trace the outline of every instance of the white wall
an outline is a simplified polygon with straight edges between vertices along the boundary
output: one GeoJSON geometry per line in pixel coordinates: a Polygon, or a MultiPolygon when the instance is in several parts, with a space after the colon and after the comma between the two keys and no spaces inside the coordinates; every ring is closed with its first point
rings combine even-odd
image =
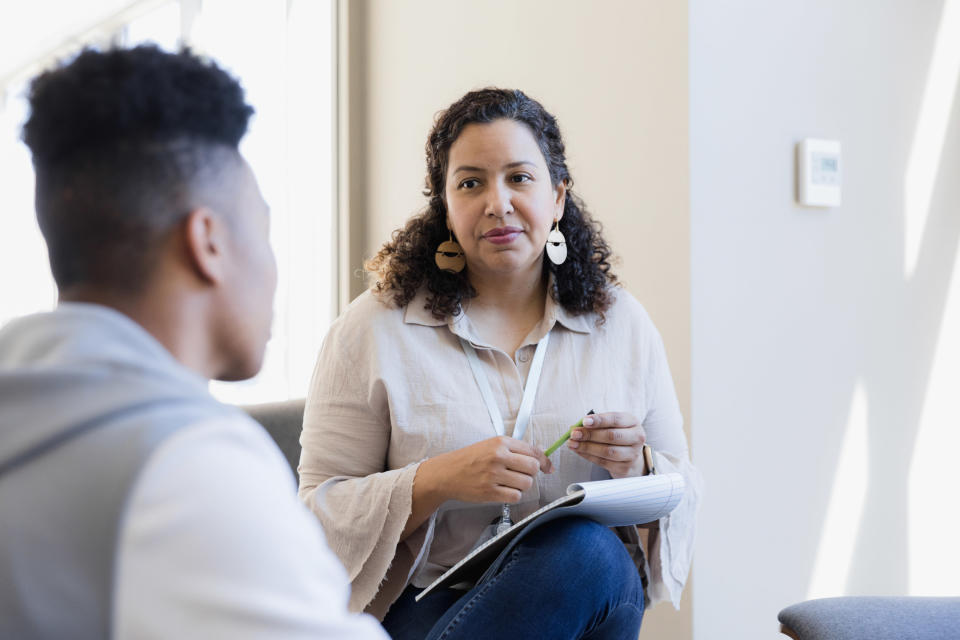
{"type": "MultiPolygon", "coordinates": [[[[371,0],[348,3],[350,123],[352,147],[346,192],[350,194],[350,244],[368,258],[402,222],[423,206],[424,144],[435,114],[469,90],[491,85],[521,88],[557,115],[567,143],[569,163],[577,190],[606,227],[606,235],[623,261],[616,269],[629,290],[643,302],[663,334],[683,409],[689,407],[689,269],[687,62],[687,7],[685,2],[614,0],[583,2],[572,0],[483,0],[419,0],[415,2],[371,0]]],[[[690,638],[689,588],[681,614],[667,605],[654,609],[645,623],[641,637],[690,638]]],[[[360,267],[359,255],[349,260],[351,272],[360,267]]],[[[355,296],[363,284],[355,278],[350,289],[355,296]]]]}
{"type": "Polygon", "coordinates": [[[960,106],[955,99],[960,51],[960,4],[955,0],[889,0],[869,4],[852,0],[795,0],[788,2],[691,0],[690,9],[690,75],[692,322],[694,448],[707,485],[694,570],[695,638],[778,638],[777,610],[813,595],[959,593],[960,535],[955,493],[960,480],[956,458],[960,418],[960,274],[956,274],[960,211],[960,106]],[[843,143],[843,206],[828,210],[809,210],[793,203],[794,144],[804,137],[836,138],[843,143]],[[915,270],[910,257],[914,246],[921,247],[915,270]]]}

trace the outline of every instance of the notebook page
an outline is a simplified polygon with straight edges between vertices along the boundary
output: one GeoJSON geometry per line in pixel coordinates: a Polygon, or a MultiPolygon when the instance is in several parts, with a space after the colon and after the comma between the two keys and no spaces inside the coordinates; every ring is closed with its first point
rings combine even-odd
{"type": "Polygon", "coordinates": [[[607,526],[622,526],[647,523],[664,517],[676,507],[683,495],[685,483],[681,474],[670,473],[657,475],[579,483],[570,485],[568,493],[584,490],[584,499],[577,504],[559,509],[567,515],[575,514],[589,517],[607,526]]]}

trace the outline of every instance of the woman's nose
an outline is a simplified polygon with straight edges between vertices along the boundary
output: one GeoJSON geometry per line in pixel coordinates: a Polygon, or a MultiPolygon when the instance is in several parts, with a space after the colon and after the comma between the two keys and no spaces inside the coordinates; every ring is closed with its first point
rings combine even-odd
{"type": "Polygon", "coordinates": [[[503,185],[498,184],[489,190],[485,212],[486,215],[502,218],[512,212],[511,194],[507,188],[503,185]]]}

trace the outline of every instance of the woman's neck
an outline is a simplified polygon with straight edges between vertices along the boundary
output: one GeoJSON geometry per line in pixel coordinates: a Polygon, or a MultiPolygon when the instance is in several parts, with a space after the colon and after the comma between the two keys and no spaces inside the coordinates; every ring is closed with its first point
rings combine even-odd
{"type": "Polygon", "coordinates": [[[495,273],[470,273],[469,281],[478,294],[471,301],[471,307],[495,308],[501,313],[511,314],[518,313],[525,315],[533,309],[541,315],[547,290],[547,276],[539,266],[525,273],[507,275],[495,273]]]}
{"type": "Polygon", "coordinates": [[[486,276],[471,273],[470,282],[478,294],[468,302],[467,314],[483,338],[494,346],[511,355],[521,346],[523,339],[543,317],[547,293],[547,276],[541,270],[534,274],[525,274],[521,277],[507,277],[497,274],[486,276]]]}

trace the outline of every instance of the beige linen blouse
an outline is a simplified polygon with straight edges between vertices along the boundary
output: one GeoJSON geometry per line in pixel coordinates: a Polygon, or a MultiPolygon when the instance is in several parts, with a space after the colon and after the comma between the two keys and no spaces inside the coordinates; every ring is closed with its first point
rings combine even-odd
{"type": "MultiPolygon", "coordinates": [[[[645,579],[647,604],[669,599],[677,607],[690,564],[701,481],[690,461],[679,408],[660,336],[642,306],[624,290],[617,288],[605,322],[597,326],[595,314],[572,315],[548,297],[542,321],[531,331],[515,354],[508,354],[482,341],[469,319],[469,311],[441,321],[425,309],[427,294],[424,290],[404,308],[396,308],[368,291],[355,300],[332,326],[321,349],[307,399],[301,443],[299,496],[320,520],[331,547],[345,565],[352,583],[351,610],[366,610],[380,618],[408,584],[424,587],[467,554],[500,510],[499,505],[448,501],[403,543],[399,539],[411,509],[412,484],[420,461],[497,435],[458,338],[462,337],[474,344],[499,403],[507,435],[511,434],[536,344],[548,330],[551,335],[531,418],[524,440],[544,449],[589,411],[627,411],[643,422],[658,472],[680,472],[688,485],[679,507],[651,534],[645,554],[634,526],[616,529],[645,579]]],[[[541,475],[514,510],[514,521],[562,495],[570,483],[610,477],[607,472],[562,446],[551,458],[557,471],[541,475]]]]}

